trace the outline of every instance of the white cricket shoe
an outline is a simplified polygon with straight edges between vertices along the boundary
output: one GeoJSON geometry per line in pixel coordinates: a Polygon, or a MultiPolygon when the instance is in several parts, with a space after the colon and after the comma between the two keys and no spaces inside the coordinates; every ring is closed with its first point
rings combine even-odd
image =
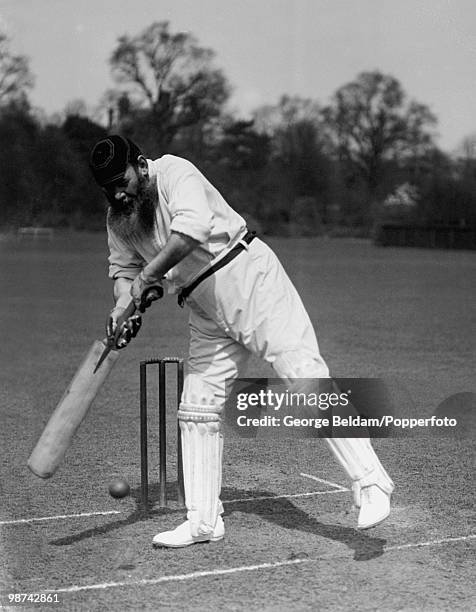
{"type": "Polygon", "coordinates": [[[223,539],[225,532],[224,523],[220,514],[216,522],[215,527],[212,533],[206,535],[192,536],[189,521],[187,520],[183,523],[173,530],[163,532],[156,535],[153,539],[153,547],[167,547],[174,548],[185,547],[196,543],[207,542],[215,542],[223,539]]]}
{"type": "MultiPolygon", "coordinates": [[[[360,488],[360,496],[359,505],[355,505],[360,508],[358,519],[358,529],[368,529],[375,526],[385,520],[390,515],[390,503],[391,493],[386,492],[376,484],[360,488]]],[[[356,496],[357,491],[353,487],[354,501],[356,496]]]]}

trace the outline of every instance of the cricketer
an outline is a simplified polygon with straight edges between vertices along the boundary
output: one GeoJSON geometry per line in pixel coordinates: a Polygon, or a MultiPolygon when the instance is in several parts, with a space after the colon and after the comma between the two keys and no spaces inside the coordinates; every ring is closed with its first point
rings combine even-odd
{"type": "MultiPolygon", "coordinates": [[[[155,160],[147,159],[133,141],[118,135],[110,135],[96,143],[90,155],[90,169],[108,201],[107,224],[109,252],[109,275],[114,284],[115,305],[108,318],[107,335],[116,333],[117,321],[132,298],[140,311],[150,304],[144,300],[148,289],[160,285],[189,309],[190,345],[183,393],[178,413],[182,442],[185,495],[187,519],[173,530],[160,533],[153,538],[154,546],[181,547],[200,542],[221,540],[225,533],[221,495],[223,437],[221,421],[226,397],[225,381],[242,376],[250,355],[258,356],[270,364],[278,376],[291,387],[296,380],[329,378],[329,370],[320,352],[314,329],[298,293],[274,252],[246,226],[244,219],[230,207],[220,193],[194,165],[185,159],[167,154],[155,160]]],[[[394,484],[381,464],[368,438],[324,438],[351,481],[355,505],[360,508],[357,525],[361,530],[372,527],[388,517],[394,484]]],[[[141,315],[135,314],[124,323],[118,345],[123,347],[138,333],[141,315]]]]}

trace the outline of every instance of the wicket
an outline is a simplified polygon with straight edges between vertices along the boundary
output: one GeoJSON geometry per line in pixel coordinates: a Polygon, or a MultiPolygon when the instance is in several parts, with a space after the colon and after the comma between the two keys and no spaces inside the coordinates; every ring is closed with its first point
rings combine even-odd
{"type": "MultiPolygon", "coordinates": [[[[167,365],[171,364],[176,366],[176,386],[177,408],[179,406],[183,388],[184,373],[183,360],[176,357],[168,357],[160,359],[148,359],[140,362],[140,434],[141,456],[141,506],[146,512],[149,507],[149,480],[148,457],[148,417],[147,394],[147,365],[158,365],[158,401],[159,423],[159,507],[167,507],[166,483],[167,485],[166,464],[166,401],[167,365]]],[[[177,423],[177,496],[179,504],[184,505],[184,492],[181,438],[179,425],[177,423]]]]}

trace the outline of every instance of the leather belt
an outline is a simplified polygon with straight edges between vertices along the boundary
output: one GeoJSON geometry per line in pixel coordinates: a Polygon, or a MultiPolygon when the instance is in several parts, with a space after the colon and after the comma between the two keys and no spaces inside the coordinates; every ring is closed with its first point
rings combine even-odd
{"type": "Polygon", "coordinates": [[[249,245],[256,236],[256,232],[252,231],[248,231],[226,255],[214,264],[199,276],[189,285],[181,290],[178,295],[178,304],[183,307],[186,299],[200,283],[226,265],[246,248],[245,244],[249,245]]]}

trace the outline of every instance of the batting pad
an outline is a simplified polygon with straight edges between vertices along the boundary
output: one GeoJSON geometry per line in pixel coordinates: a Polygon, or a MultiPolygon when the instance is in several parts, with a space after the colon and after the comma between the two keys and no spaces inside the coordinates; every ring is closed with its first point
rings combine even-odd
{"type": "Polygon", "coordinates": [[[394,487],[394,483],[381,463],[371,444],[371,442],[369,438],[365,438],[361,440],[368,446],[370,450],[375,456],[376,461],[379,469],[383,478],[389,483],[391,487],[391,491],[393,491],[394,487]]]}
{"type": "Polygon", "coordinates": [[[195,537],[212,533],[219,515],[224,511],[219,498],[221,489],[223,438],[221,431],[221,421],[220,412],[213,399],[184,394],[183,400],[178,411],[178,417],[181,431],[184,483],[187,512],[187,517],[190,522],[191,534],[195,537]]]}
{"type": "Polygon", "coordinates": [[[325,438],[332,452],[344,469],[351,480],[358,483],[361,487],[376,485],[389,495],[393,492],[394,484],[381,464],[368,438],[325,438]]]}

